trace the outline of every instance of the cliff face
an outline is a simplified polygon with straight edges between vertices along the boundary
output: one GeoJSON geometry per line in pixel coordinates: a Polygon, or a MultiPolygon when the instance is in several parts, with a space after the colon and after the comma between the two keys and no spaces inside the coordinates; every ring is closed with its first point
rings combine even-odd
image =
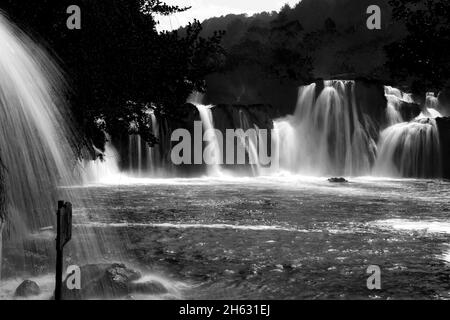
{"type": "Polygon", "coordinates": [[[267,129],[269,130],[273,128],[273,119],[278,118],[280,114],[273,106],[260,104],[248,105],[240,105],[220,104],[212,108],[213,116],[215,120],[215,127],[223,132],[227,129],[235,129],[239,128],[246,129],[253,128],[256,126],[261,129],[267,129]]]}
{"type": "MultiPolygon", "coordinates": [[[[378,131],[387,124],[386,114],[387,101],[385,96],[384,87],[380,82],[365,80],[355,80],[354,90],[355,100],[360,115],[360,119],[370,119],[374,130],[378,131]]],[[[378,132],[372,132],[371,136],[378,136],[378,132]]]]}
{"type": "Polygon", "coordinates": [[[450,180],[450,117],[446,117],[444,118],[437,118],[436,121],[438,127],[440,138],[440,142],[442,158],[443,172],[443,177],[450,180]]]}
{"type": "Polygon", "coordinates": [[[450,116],[450,88],[445,88],[439,93],[438,97],[439,105],[440,106],[438,111],[445,116],[450,116]]]}
{"type": "Polygon", "coordinates": [[[422,111],[422,109],[420,105],[416,103],[410,103],[403,101],[400,103],[399,110],[402,117],[405,121],[410,121],[414,120],[417,116],[419,116],[422,111]]]}

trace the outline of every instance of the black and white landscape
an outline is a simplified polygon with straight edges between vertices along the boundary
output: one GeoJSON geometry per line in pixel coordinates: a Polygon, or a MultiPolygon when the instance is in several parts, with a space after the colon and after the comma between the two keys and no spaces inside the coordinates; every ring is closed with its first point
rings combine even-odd
{"type": "Polygon", "coordinates": [[[72,237],[64,249],[61,299],[299,300],[324,299],[450,299],[450,3],[445,0],[328,0],[276,1],[241,1],[75,0],[3,0],[0,4],[0,299],[55,299],[56,213],[59,199],[73,204],[72,237]]]}

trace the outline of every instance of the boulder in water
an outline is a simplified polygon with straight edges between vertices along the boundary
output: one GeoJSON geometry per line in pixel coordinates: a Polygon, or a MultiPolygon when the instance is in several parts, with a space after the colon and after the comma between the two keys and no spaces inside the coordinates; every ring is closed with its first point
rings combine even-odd
{"type": "Polygon", "coordinates": [[[92,264],[81,267],[81,290],[68,290],[67,285],[63,285],[62,292],[62,300],[68,300],[107,299],[120,299],[133,296],[133,294],[158,294],[167,293],[167,289],[161,284],[153,281],[139,283],[134,281],[141,279],[141,274],[133,269],[128,268],[123,264],[116,263],[112,264],[92,264]]]}
{"type": "Polygon", "coordinates": [[[342,177],[334,177],[327,180],[330,182],[333,183],[348,183],[349,181],[342,177]]]}
{"type": "MultiPolygon", "coordinates": [[[[63,285],[62,292],[62,298],[65,300],[77,300],[101,298],[116,298],[125,296],[129,294],[129,287],[131,282],[136,280],[141,277],[140,273],[128,268],[123,264],[116,263],[114,264],[94,264],[86,265],[81,267],[81,290],[68,290],[67,285],[63,285]]],[[[63,282],[66,283],[67,279],[63,282]]]]}
{"type": "Polygon", "coordinates": [[[15,292],[15,296],[18,297],[28,297],[40,295],[41,291],[39,287],[38,284],[33,281],[29,280],[24,280],[18,287],[15,292]]]}

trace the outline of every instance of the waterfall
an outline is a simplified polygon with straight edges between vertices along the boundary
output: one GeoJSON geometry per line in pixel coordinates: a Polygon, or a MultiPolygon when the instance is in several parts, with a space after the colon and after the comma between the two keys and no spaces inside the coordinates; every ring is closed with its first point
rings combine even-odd
{"type": "Polygon", "coordinates": [[[140,136],[136,134],[128,135],[128,167],[129,165],[128,172],[129,174],[134,175],[140,177],[142,176],[144,170],[143,165],[143,149],[147,152],[147,147],[146,142],[142,140],[140,136]]]}
{"type": "Polygon", "coordinates": [[[212,105],[204,105],[202,102],[204,98],[204,94],[197,92],[193,92],[188,99],[187,102],[193,104],[197,109],[199,113],[202,124],[203,130],[203,138],[207,140],[208,144],[203,152],[203,159],[207,159],[207,171],[208,175],[217,176],[222,175],[221,165],[223,162],[223,156],[221,146],[215,131],[214,122],[212,111],[212,105]]]}
{"type": "MultiPolygon", "coordinates": [[[[55,209],[57,200],[62,199],[72,202],[75,208],[85,207],[70,188],[59,188],[59,186],[68,186],[74,184],[82,176],[77,172],[78,164],[77,156],[73,147],[79,145],[80,140],[72,126],[72,119],[62,97],[64,90],[64,79],[58,68],[45,53],[29,38],[0,14],[0,157],[5,181],[8,240],[16,252],[23,252],[21,257],[15,256],[17,266],[29,265],[24,250],[25,243],[32,243],[32,235],[44,227],[53,226],[55,222],[55,209]]],[[[76,248],[76,253],[85,258],[99,257],[97,241],[80,228],[78,240],[72,247],[76,248]]],[[[39,244],[39,250],[50,256],[54,253],[54,241],[39,244]]]]}
{"type": "Polygon", "coordinates": [[[26,223],[28,227],[37,227],[51,225],[53,221],[53,210],[47,206],[55,204],[54,193],[57,184],[69,185],[72,181],[72,167],[76,162],[76,157],[71,147],[75,144],[74,134],[64,103],[58,95],[61,90],[59,85],[65,82],[57,68],[40,48],[4,18],[0,14],[0,41],[2,45],[0,56],[0,155],[5,168],[8,204],[11,210],[16,211],[26,223]]]}
{"type": "MultiPolygon", "coordinates": [[[[261,147],[262,143],[258,143],[259,129],[258,127],[250,123],[247,113],[243,110],[239,110],[239,117],[240,127],[245,131],[252,129],[256,129],[256,135],[251,135],[248,139],[248,143],[245,141],[239,141],[244,146],[249,158],[249,162],[251,165],[253,175],[256,176],[261,174],[263,169],[260,164],[259,157],[258,148],[261,147]]],[[[266,150],[263,150],[264,154],[267,154],[266,150]]],[[[263,146],[267,148],[267,145],[263,146]]]]}
{"type": "Polygon", "coordinates": [[[404,93],[397,89],[390,87],[385,87],[386,95],[388,102],[388,116],[390,125],[381,133],[378,145],[378,155],[373,171],[375,175],[393,177],[412,177],[416,178],[435,177],[441,176],[441,151],[438,131],[435,118],[442,116],[436,109],[438,105],[437,99],[433,93],[427,93],[425,106],[422,107],[422,111],[415,119],[410,122],[404,122],[398,110],[398,107],[402,101],[409,103],[414,102],[410,94],[404,93]],[[398,116],[389,118],[389,114],[394,114],[398,112],[398,116]]]}
{"type": "Polygon", "coordinates": [[[320,93],[314,84],[300,88],[297,106],[294,115],[275,121],[275,129],[280,152],[280,168],[292,173],[311,175],[359,175],[368,173],[374,160],[376,151],[374,139],[369,135],[369,126],[361,116],[356,104],[354,92],[354,81],[325,81],[325,86],[320,93]]]}
{"type": "MultiPolygon", "coordinates": [[[[386,118],[373,119],[361,101],[356,101],[356,85],[354,81],[324,81],[323,86],[315,84],[300,87],[295,112],[272,123],[274,128],[270,135],[269,140],[260,138],[261,131],[256,124],[251,109],[237,107],[221,106],[213,113],[214,106],[202,104],[202,94],[193,94],[188,101],[195,105],[199,113],[206,142],[203,146],[203,157],[208,160],[207,174],[211,176],[222,176],[230,170],[242,174],[242,167],[222,166],[226,153],[223,138],[219,137],[219,129],[222,134],[225,129],[255,130],[257,138],[252,140],[252,135],[246,136],[247,141],[237,141],[245,146],[246,160],[251,166],[253,176],[282,173],[321,176],[358,176],[367,175],[403,177],[421,177],[440,176],[440,157],[439,138],[434,118],[442,116],[437,110],[438,104],[435,95],[428,92],[426,105],[422,106],[422,113],[409,123],[404,122],[402,114],[419,114],[419,106],[411,105],[412,110],[403,109],[414,103],[412,95],[390,86],[384,86],[386,101],[386,118]],[[261,154],[268,154],[269,148],[277,166],[264,167],[258,159],[261,154]]],[[[159,119],[151,112],[152,131],[160,143],[154,147],[150,147],[137,135],[128,137],[127,153],[121,155],[128,158],[127,173],[137,177],[167,177],[171,163],[167,156],[171,149],[169,123],[164,119],[159,119]]],[[[104,172],[114,172],[115,168],[108,167],[104,172]]],[[[107,151],[110,155],[115,152],[107,151]]]]}
{"type": "MultiPolygon", "coordinates": [[[[120,140],[116,139],[114,145],[111,141],[111,137],[107,136],[109,141],[106,144],[104,153],[97,151],[102,156],[94,161],[83,161],[81,164],[81,170],[83,173],[83,181],[88,184],[95,183],[118,183],[128,178],[146,178],[167,177],[171,175],[171,166],[168,162],[165,155],[170,149],[170,139],[168,135],[167,121],[158,121],[153,111],[149,111],[149,118],[151,121],[151,126],[152,133],[158,142],[153,147],[148,143],[138,134],[134,134],[128,135],[120,140]]],[[[130,129],[135,130],[133,123],[130,129]]]]}
{"type": "Polygon", "coordinates": [[[431,109],[437,110],[439,106],[439,102],[437,97],[436,96],[434,92],[428,92],[426,95],[426,100],[425,104],[426,108],[431,109]]]}
{"type": "Polygon", "coordinates": [[[393,125],[404,121],[399,109],[402,102],[413,103],[411,95],[404,93],[398,89],[390,86],[385,86],[385,94],[387,101],[387,113],[388,125],[393,125]]]}
{"type": "Polygon", "coordinates": [[[83,184],[107,182],[111,180],[120,176],[119,161],[119,157],[118,153],[109,141],[105,147],[105,151],[102,156],[94,161],[83,161],[81,164],[81,170],[83,173],[83,184]]]}
{"type": "MultiPolygon", "coordinates": [[[[155,145],[154,147],[148,147],[149,152],[147,160],[147,167],[152,176],[155,176],[159,167],[160,161],[161,163],[161,158],[159,150],[159,145],[155,145]]],[[[150,115],[152,124],[152,132],[156,139],[160,139],[159,130],[159,125],[156,117],[153,111],[150,115]]]]}
{"type": "Polygon", "coordinates": [[[212,106],[195,103],[195,105],[199,112],[204,132],[204,137],[207,137],[208,141],[208,145],[204,151],[204,159],[208,159],[209,164],[207,170],[209,175],[213,175],[216,176],[221,175],[221,170],[220,165],[223,161],[222,156],[222,152],[220,146],[214,127],[213,117],[211,109],[212,106]]]}
{"type": "Polygon", "coordinates": [[[379,145],[379,153],[374,170],[375,174],[379,176],[394,177],[412,177],[416,178],[437,177],[441,177],[441,161],[439,135],[435,120],[427,118],[419,118],[409,123],[402,123],[396,124],[384,130],[381,135],[379,145]]]}

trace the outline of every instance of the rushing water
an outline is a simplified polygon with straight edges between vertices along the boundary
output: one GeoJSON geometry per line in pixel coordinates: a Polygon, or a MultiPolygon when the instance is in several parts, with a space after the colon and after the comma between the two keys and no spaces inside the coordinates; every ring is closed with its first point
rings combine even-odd
{"type": "Polygon", "coordinates": [[[205,132],[204,137],[205,141],[210,142],[204,151],[204,159],[206,159],[210,165],[208,167],[208,174],[210,175],[217,176],[221,174],[220,165],[222,162],[222,154],[220,145],[215,132],[213,120],[213,116],[211,110],[211,106],[204,105],[200,104],[195,104],[198,110],[202,121],[203,128],[205,132]]]}
{"type": "MultiPolygon", "coordinates": [[[[64,79],[58,68],[41,48],[0,14],[0,150],[1,168],[5,179],[7,224],[2,244],[5,250],[3,262],[7,261],[5,268],[11,267],[18,274],[33,268],[36,256],[30,259],[37,247],[41,258],[52,259],[54,255],[54,242],[40,240],[39,232],[44,227],[48,235],[53,235],[57,200],[71,201],[74,206],[84,207],[83,201],[89,200],[79,193],[72,193],[71,190],[58,188],[58,186],[76,184],[81,178],[81,174],[78,170],[76,147],[83,146],[83,140],[73,128],[70,114],[64,100],[64,79]]],[[[102,254],[98,250],[97,238],[90,238],[88,230],[80,230],[79,237],[83,238],[74,249],[80,262],[101,259],[102,254]]]]}
{"type": "Polygon", "coordinates": [[[354,94],[354,81],[325,81],[325,88],[318,93],[315,84],[300,88],[298,103],[295,114],[284,119],[275,121],[275,127],[281,143],[279,159],[281,168],[293,173],[298,173],[312,175],[364,175],[369,173],[371,165],[375,157],[375,140],[369,133],[369,124],[359,116],[354,94]]]}
{"type": "Polygon", "coordinates": [[[243,178],[156,179],[124,179],[113,184],[88,186],[77,190],[87,189],[96,202],[90,211],[94,212],[90,222],[78,221],[99,230],[117,230],[133,264],[144,266],[170,283],[179,283],[179,297],[199,299],[263,299],[372,298],[450,298],[450,285],[447,280],[450,274],[450,231],[449,208],[450,184],[439,180],[405,180],[358,178],[345,185],[332,185],[324,179],[290,176],[243,178]],[[375,293],[366,289],[366,270],[369,265],[379,265],[382,271],[382,290],[375,293]]]}
{"type": "MultiPolygon", "coordinates": [[[[412,102],[411,96],[386,86],[388,124],[380,131],[377,143],[370,124],[358,111],[353,91],[354,82],[328,81],[320,93],[314,84],[300,89],[298,105],[294,114],[274,122],[275,132],[273,136],[280,158],[280,170],[264,175],[258,170],[253,171],[253,177],[241,178],[239,172],[225,171],[216,166],[206,172],[202,179],[158,179],[151,176],[139,179],[119,174],[76,190],[87,190],[96,200],[90,211],[95,212],[88,225],[97,230],[116,230],[134,265],[147,267],[150,274],[157,274],[168,282],[177,284],[177,297],[195,299],[407,299],[415,298],[449,299],[450,287],[447,280],[450,273],[450,230],[449,209],[450,183],[436,179],[428,180],[380,178],[367,177],[351,178],[348,184],[332,185],[323,175],[335,174],[404,177],[440,177],[439,141],[434,118],[439,115],[430,102],[419,116],[411,122],[405,122],[399,113],[400,101],[412,102]],[[371,265],[379,265],[382,271],[382,291],[372,292],[366,288],[367,268],[371,265]]],[[[196,103],[205,129],[210,130],[215,126],[210,107],[196,103]]],[[[243,115],[237,127],[247,129],[251,126],[243,115]]]]}
{"type": "Polygon", "coordinates": [[[72,148],[74,134],[64,111],[64,104],[58,95],[60,90],[59,84],[63,81],[61,75],[56,67],[46,55],[29,39],[0,15],[0,41],[2,45],[0,56],[0,156],[5,167],[6,187],[9,207],[8,211],[15,211],[9,216],[14,219],[22,220],[23,226],[14,225],[18,228],[26,228],[51,225],[51,214],[46,211],[52,202],[51,189],[60,181],[67,184],[72,178],[70,166],[75,164],[75,158],[72,148]]]}
{"type": "MultiPolygon", "coordinates": [[[[296,109],[293,114],[273,121],[274,130],[270,136],[272,140],[262,145],[250,137],[248,143],[237,141],[245,146],[248,160],[253,158],[251,176],[258,176],[283,172],[316,176],[326,175],[403,177],[420,178],[440,177],[442,172],[440,136],[434,119],[441,116],[437,99],[432,93],[428,93],[425,104],[416,118],[409,121],[403,119],[402,110],[411,115],[416,109],[412,95],[389,86],[385,86],[385,95],[387,103],[385,107],[385,116],[379,119],[374,119],[365,110],[362,102],[356,100],[355,81],[348,81],[333,80],[324,82],[323,88],[315,84],[300,87],[296,109]],[[277,167],[272,167],[268,170],[260,165],[259,154],[266,154],[271,143],[271,156],[276,159],[277,167]]],[[[189,99],[198,109],[205,134],[204,154],[211,163],[207,167],[205,174],[211,176],[230,175],[230,166],[225,169],[222,165],[224,154],[224,142],[217,138],[215,123],[222,128],[224,119],[219,118],[215,119],[212,110],[214,106],[202,104],[202,95],[196,94],[189,99]]],[[[259,133],[259,128],[249,120],[246,110],[244,108],[234,120],[233,126],[244,131],[255,130],[259,133]]],[[[142,153],[140,143],[137,148],[133,137],[130,141],[130,152],[138,155],[142,153]]],[[[154,172],[140,170],[140,177],[155,177],[154,172]]],[[[170,153],[170,147],[166,143],[165,147],[170,153]]],[[[372,106],[382,110],[384,106],[372,106]]],[[[135,162],[141,160],[133,158],[135,162]]]]}
{"type": "Polygon", "coordinates": [[[410,123],[403,122],[391,126],[382,132],[379,144],[378,156],[375,171],[377,174],[388,177],[441,177],[441,164],[439,134],[437,128],[436,123],[434,119],[422,118],[410,123]]]}
{"type": "MultiPolygon", "coordinates": [[[[449,208],[450,183],[438,180],[414,180],[363,178],[351,179],[349,184],[330,184],[323,178],[288,175],[247,178],[145,179],[125,177],[103,183],[70,188],[71,192],[79,194],[94,201],[85,201],[85,207],[78,206],[74,213],[74,245],[83,239],[79,233],[89,229],[92,235],[102,234],[105,242],[113,241],[122,245],[122,250],[127,252],[126,263],[162,284],[168,290],[166,295],[135,297],[145,299],[349,299],[409,299],[413,298],[450,299],[450,286],[447,280],[450,275],[450,231],[449,208]],[[366,270],[369,265],[379,265],[382,272],[382,290],[374,292],[366,288],[366,270]]],[[[50,297],[54,278],[44,275],[32,277],[43,289],[42,299],[50,297]]],[[[11,279],[3,283],[0,298],[11,298],[15,288],[20,281],[11,279]]],[[[109,253],[113,258],[116,254],[114,248],[109,253]]]]}

